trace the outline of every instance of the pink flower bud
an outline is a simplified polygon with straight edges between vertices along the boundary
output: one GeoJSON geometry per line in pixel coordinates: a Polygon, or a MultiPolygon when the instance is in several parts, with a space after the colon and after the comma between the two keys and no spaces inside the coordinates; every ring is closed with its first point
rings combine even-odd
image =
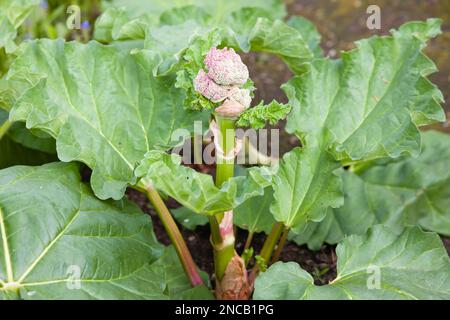
{"type": "Polygon", "coordinates": [[[200,70],[197,76],[194,80],[194,89],[201,94],[206,98],[211,101],[215,103],[220,102],[224,100],[228,97],[230,89],[229,87],[224,87],[217,84],[211,79],[208,76],[203,70],[200,70]]]}
{"type": "Polygon", "coordinates": [[[240,86],[246,83],[249,77],[249,73],[248,69],[241,59],[239,55],[231,48],[218,49],[213,47],[206,56],[204,62],[208,70],[208,74],[209,78],[219,85],[236,86],[240,86]]]}

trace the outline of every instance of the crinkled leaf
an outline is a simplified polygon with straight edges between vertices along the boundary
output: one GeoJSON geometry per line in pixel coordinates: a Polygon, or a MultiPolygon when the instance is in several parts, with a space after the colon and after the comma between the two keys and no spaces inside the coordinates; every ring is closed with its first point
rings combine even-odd
{"type": "MultiPolygon", "coordinates": [[[[313,54],[310,50],[306,41],[301,33],[280,20],[272,21],[266,18],[258,18],[254,26],[245,41],[240,43],[241,49],[245,52],[254,51],[271,53],[276,55],[286,63],[293,72],[300,73],[305,70],[304,64],[313,58],[313,54]]],[[[236,34],[239,34],[239,30],[235,29],[236,34]]]]}
{"type": "Polygon", "coordinates": [[[265,127],[266,123],[273,125],[279,121],[285,119],[291,109],[290,105],[278,103],[277,101],[273,100],[270,104],[266,105],[262,102],[257,106],[248,109],[243,112],[236,123],[237,126],[244,127],[248,126],[257,129],[261,129],[265,127]]]}
{"type": "Polygon", "coordinates": [[[371,225],[380,223],[400,230],[407,225],[419,225],[427,230],[434,231],[450,237],[450,135],[431,131],[423,134],[422,154],[417,158],[408,158],[379,164],[368,168],[359,175],[351,172],[342,172],[345,198],[343,206],[329,211],[324,220],[319,223],[311,222],[300,228],[292,230],[293,240],[300,244],[307,243],[311,249],[319,249],[323,242],[333,244],[342,240],[346,235],[357,234],[364,234],[371,225]]]}
{"type": "Polygon", "coordinates": [[[299,16],[293,16],[288,20],[287,24],[295,29],[300,32],[303,38],[308,45],[311,52],[313,52],[315,57],[318,58],[323,57],[323,52],[320,46],[321,36],[316,27],[312,22],[303,17],[299,16]]]}
{"type": "Polygon", "coordinates": [[[157,189],[172,197],[185,207],[197,213],[207,215],[212,215],[233,209],[244,202],[249,198],[263,194],[265,188],[271,184],[272,174],[271,168],[261,167],[256,167],[249,169],[247,176],[234,177],[225,182],[223,186],[219,188],[215,186],[212,176],[198,172],[190,168],[181,165],[181,157],[174,154],[168,154],[157,151],[152,151],[147,154],[145,158],[136,169],[136,177],[142,177],[144,183],[150,183],[157,189]]]}
{"type": "Polygon", "coordinates": [[[279,300],[284,299],[294,300],[307,299],[365,299],[450,299],[450,261],[447,253],[440,239],[436,234],[423,232],[418,227],[408,227],[402,234],[398,235],[386,227],[376,226],[364,236],[350,236],[338,245],[336,252],[338,257],[337,270],[337,278],[329,284],[324,286],[315,286],[313,278],[296,263],[292,262],[287,263],[277,262],[256,279],[254,298],[279,300]],[[376,279],[379,275],[379,288],[376,279]]]}
{"type": "Polygon", "coordinates": [[[420,147],[420,133],[417,126],[427,124],[436,119],[445,120],[444,113],[437,103],[439,96],[435,87],[429,84],[426,91],[423,86],[423,76],[428,74],[433,65],[421,52],[428,38],[435,35],[441,21],[431,19],[426,22],[416,22],[401,28],[388,37],[375,37],[357,42],[357,48],[342,54],[342,60],[334,61],[326,59],[317,59],[308,66],[308,71],[290,81],[284,88],[293,107],[293,111],[289,114],[287,130],[301,137],[312,136],[325,142],[338,159],[347,161],[376,158],[385,156],[396,157],[405,154],[417,154],[420,147]],[[430,94],[419,98],[417,92],[423,93],[425,91],[430,94]],[[416,25],[416,33],[409,32],[416,25]],[[432,96],[436,99],[427,99],[432,96]],[[414,116],[420,113],[420,117],[414,116]]]}
{"type": "Polygon", "coordinates": [[[31,13],[33,9],[40,2],[37,0],[2,0],[0,3],[0,49],[5,48],[7,54],[14,51],[17,47],[14,41],[17,35],[17,30],[27,17],[31,13]]]}
{"type": "Polygon", "coordinates": [[[94,31],[94,39],[103,42],[111,42],[117,40],[129,40],[144,39],[147,28],[151,21],[148,16],[145,15],[135,19],[130,19],[128,13],[125,8],[108,8],[96,21],[94,31]]]}
{"type": "Polygon", "coordinates": [[[8,75],[8,81],[14,85],[17,92],[18,99],[11,113],[12,119],[26,121],[28,128],[41,129],[57,139],[58,157],[64,161],[82,161],[93,169],[91,183],[94,191],[98,197],[120,199],[127,185],[135,183],[134,170],[135,164],[150,150],[157,148],[164,149],[181,142],[171,140],[171,134],[176,129],[186,128],[192,131],[194,120],[204,116],[182,110],[181,104],[185,96],[181,90],[174,88],[174,77],[153,78],[150,71],[140,66],[133,57],[110,46],[104,46],[94,42],[83,44],[73,42],[65,43],[60,40],[38,40],[30,43],[19,58],[15,60],[8,75]],[[21,91],[27,85],[27,90],[20,96],[21,91]]]}
{"type": "Polygon", "coordinates": [[[144,13],[150,17],[154,21],[158,21],[160,16],[167,11],[178,9],[195,5],[211,15],[211,20],[220,23],[225,21],[228,16],[233,12],[245,8],[261,8],[271,13],[274,18],[282,18],[285,16],[286,12],[283,2],[279,0],[251,0],[247,1],[235,0],[218,0],[214,1],[206,0],[149,0],[145,1],[137,0],[114,0],[111,6],[118,7],[124,7],[129,14],[131,18],[144,13]]]}
{"type": "Polygon", "coordinates": [[[323,219],[326,213],[327,207],[340,207],[343,203],[343,199],[341,187],[341,179],[335,172],[340,166],[327,151],[323,150],[318,143],[310,143],[304,148],[296,148],[284,155],[279,167],[277,174],[273,176],[274,200],[270,209],[276,220],[282,222],[287,226],[292,228],[296,226],[305,224],[309,221],[319,221],[323,219]]]}
{"type": "Polygon", "coordinates": [[[186,49],[202,45],[201,65],[195,71],[195,75],[202,66],[204,57],[210,48],[217,45],[232,47],[239,51],[247,52],[254,51],[272,53],[284,60],[293,71],[300,72],[304,70],[304,64],[313,58],[313,54],[307,42],[315,36],[309,34],[316,31],[306,28],[301,32],[280,20],[273,20],[273,14],[259,8],[244,8],[231,14],[224,23],[219,23],[215,20],[207,21],[205,16],[197,14],[190,16],[188,12],[180,13],[184,11],[192,11],[192,7],[184,7],[177,15],[178,19],[170,18],[168,24],[157,26],[150,26],[146,33],[146,43],[145,50],[140,51],[157,69],[153,70],[157,74],[165,74],[174,70],[181,70],[187,67],[193,68],[189,63],[192,59],[189,55],[184,56],[186,49]],[[207,48],[201,40],[200,45],[196,41],[198,37],[215,40],[209,42],[207,48]],[[195,19],[196,15],[201,17],[195,19]]]}
{"type": "Polygon", "coordinates": [[[3,244],[0,249],[0,297],[7,298],[12,296],[11,290],[18,288],[22,299],[164,299],[168,298],[164,291],[166,286],[165,279],[161,275],[161,268],[153,264],[161,255],[162,247],[155,238],[149,216],[143,214],[137,207],[126,201],[101,201],[96,198],[87,186],[81,183],[77,165],[73,164],[54,163],[39,167],[29,167],[19,166],[0,171],[0,222],[3,244]]]}

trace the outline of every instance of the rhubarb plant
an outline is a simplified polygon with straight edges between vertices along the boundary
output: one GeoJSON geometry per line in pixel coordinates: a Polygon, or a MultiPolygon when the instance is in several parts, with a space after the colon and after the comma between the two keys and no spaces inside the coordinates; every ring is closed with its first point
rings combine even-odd
{"type": "Polygon", "coordinates": [[[356,42],[354,49],[342,53],[339,59],[326,58],[320,48],[320,35],[311,22],[297,16],[285,21],[286,10],[280,1],[184,1],[106,1],[90,42],[38,39],[17,43],[13,42],[20,24],[36,3],[10,0],[1,2],[0,27],[9,31],[0,35],[0,49],[8,58],[0,83],[0,254],[0,299],[334,299],[450,299],[450,260],[438,234],[450,236],[449,199],[450,137],[443,133],[419,131],[420,127],[446,120],[441,105],[444,96],[427,77],[438,70],[424,52],[427,42],[441,33],[439,19],[407,23],[387,36],[376,36],[356,42]],[[290,68],[294,76],[282,87],[289,101],[254,102],[256,86],[250,77],[252,70],[241,58],[248,52],[276,55],[290,68]],[[299,139],[301,144],[279,158],[237,166],[238,155],[250,153],[251,147],[236,132],[245,128],[257,130],[285,119],[287,132],[299,139]],[[279,262],[287,240],[306,245],[314,251],[324,243],[337,244],[337,278],[325,286],[315,286],[313,277],[294,262],[279,262]],[[214,271],[209,275],[199,269],[179,227],[192,229],[209,223],[214,271]],[[151,219],[126,197],[126,189],[145,194],[172,243],[167,248],[156,240],[151,219]],[[212,174],[202,172],[189,163],[191,146],[195,156],[212,158],[212,174]],[[253,237],[259,232],[267,235],[261,250],[254,250],[253,237]],[[237,245],[237,227],[248,231],[244,248],[237,245]],[[181,207],[172,211],[167,204],[170,197],[181,207]],[[212,139],[207,139],[192,147],[206,131],[212,139]]]}

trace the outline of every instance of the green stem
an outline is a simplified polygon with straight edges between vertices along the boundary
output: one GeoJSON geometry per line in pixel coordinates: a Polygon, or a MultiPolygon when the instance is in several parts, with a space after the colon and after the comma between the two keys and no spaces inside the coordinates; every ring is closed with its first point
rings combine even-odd
{"type": "Polygon", "coordinates": [[[230,155],[233,151],[235,147],[235,119],[226,118],[216,115],[216,121],[219,128],[220,136],[214,138],[218,140],[218,144],[223,151],[223,155],[222,153],[216,151],[216,158],[217,162],[216,171],[216,184],[219,188],[226,181],[230,178],[234,176],[234,157],[226,157],[230,155]],[[225,160],[223,156],[225,156],[225,160]]]}
{"type": "Polygon", "coordinates": [[[273,227],[270,234],[269,235],[266,239],[260,253],[260,255],[264,260],[265,263],[268,264],[271,257],[274,249],[277,244],[280,237],[282,233],[284,227],[283,223],[279,222],[273,226],[273,227]]]}
{"type": "Polygon", "coordinates": [[[12,122],[11,122],[8,120],[6,120],[0,127],[0,141],[3,138],[8,131],[11,126],[12,126],[12,122]]]}
{"type": "Polygon", "coordinates": [[[198,269],[182,236],[173,218],[165,204],[156,190],[149,184],[145,184],[141,181],[139,184],[138,189],[144,192],[147,196],[163,224],[165,229],[168,234],[171,241],[175,248],[184,269],[193,287],[203,284],[203,281],[199,274],[198,269]]]}
{"type": "Polygon", "coordinates": [[[284,229],[279,242],[276,249],[275,253],[274,253],[272,258],[271,263],[272,264],[278,261],[281,253],[285,245],[290,229],[286,227],[283,227],[284,229]]]}
{"type": "Polygon", "coordinates": [[[254,234],[253,232],[249,232],[248,234],[244,248],[244,250],[246,250],[250,248],[253,238],[254,234]]]}
{"type": "MultiPolygon", "coordinates": [[[[280,237],[283,231],[284,226],[282,222],[277,222],[273,227],[270,233],[266,239],[264,243],[259,256],[261,257],[266,265],[268,264],[271,257],[274,249],[277,244],[280,237]]],[[[250,277],[250,283],[253,284],[260,269],[259,265],[256,263],[252,270],[250,277]]]]}
{"type": "MultiPolygon", "coordinates": [[[[216,114],[215,117],[219,130],[219,136],[213,138],[217,139],[217,143],[219,150],[216,150],[216,178],[215,182],[216,186],[221,187],[223,183],[234,176],[234,157],[230,156],[234,152],[235,144],[235,119],[227,118],[216,114]]],[[[226,228],[221,225],[224,218],[224,213],[222,213],[210,218],[211,234],[211,240],[214,252],[215,275],[218,280],[222,279],[229,263],[235,254],[234,243],[235,245],[234,231],[232,225],[232,213],[228,218],[231,227],[226,228]]]]}

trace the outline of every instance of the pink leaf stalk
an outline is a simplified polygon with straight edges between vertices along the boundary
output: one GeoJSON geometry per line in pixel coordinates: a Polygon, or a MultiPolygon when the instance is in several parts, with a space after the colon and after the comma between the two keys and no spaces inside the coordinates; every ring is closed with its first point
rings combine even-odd
{"type": "Polygon", "coordinates": [[[230,237],[232,237],[233,242],[234,240],[233,219],[233,211],[227,211],[224,213],[224,217],[223,217],[219,227],[220,233],[222,238],[224,242],[227,242],[227,240],[231,240],[230,237]]]}

